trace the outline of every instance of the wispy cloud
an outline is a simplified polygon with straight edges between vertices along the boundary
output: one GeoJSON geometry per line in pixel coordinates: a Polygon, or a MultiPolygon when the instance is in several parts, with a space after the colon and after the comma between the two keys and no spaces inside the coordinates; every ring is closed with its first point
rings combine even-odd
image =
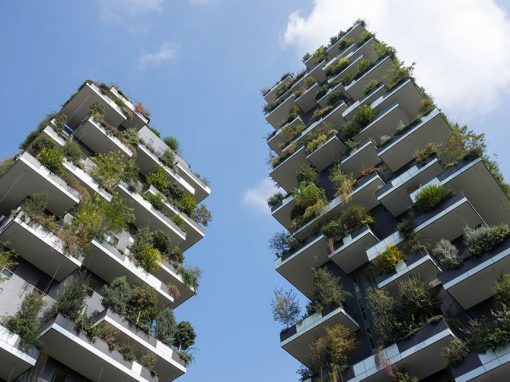
{"type": "Polygon", "coordinates": [[[493,0],[452,0],[440,2],[425,0],[414,0],[411,4],[404,0],[314,0],[313,6],[309,14],[303,15],[298,11],[291,14],[282,40],[285,46],[296,46],[302,54],[328,42],[329,36],[337,33],[340,27],[347,28],[355,19],[362,18],[368,22],[370,28],[383,40],[396,47],[400,57],[408,63],[417,62],[415,74],[421,84],[431,91],[439,106],[447,108],[455,114],[482,115],[497,107],[502,95],[510,91],[510,51],[507,46],[510,39],[510,20],[504,10],[493,0]]]}
{"type": "Polygon", "coordinates": [[[142,55],[139,59],[138,64],[140,69],[153,68],[159,68],[163,63],[173,59],[176,57],[179,46],[177,44],[173,44],[166,42],[161,45],[161,47],[156,52],[148,53],[142,55]]]}
{"type": "Polygon", "coordinates": [[[269,214],[270,210],[267,204],[267,199],[274,193],[279,190],[275,186],[273,181],[268,178],[266,178],[253,188],[249,189],[244,193],[243,200],[244,204],[251,207],[257,211],[263,213],[269,214]]]}
{"type": "Polygon", "coordinates": [[[162,9],[162,6],[165,0],[99,0],[99,11],[101,20],[111,23],[122,23],[139,15],[147,13],[155,12],[159,13],[162,9]]]}

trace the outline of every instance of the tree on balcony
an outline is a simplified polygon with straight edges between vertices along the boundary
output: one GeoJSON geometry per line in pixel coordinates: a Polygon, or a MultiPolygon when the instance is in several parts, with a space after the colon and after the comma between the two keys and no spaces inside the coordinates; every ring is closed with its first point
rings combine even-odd
{"type": "Polygon", "coordinates": [[[285,330],[294,325],[295,325],[298,320],[301,313],[301,309],[299,303],[297,299],[297,295],[292,290],[274,289],[274,296],[271,304],[273,319],[278,322],[285,326],[285,330]]]}
{"type": "Polygon", "coordinates": [[[313,314],[319,312],[323,314],[330,308],[340,306],[342,306],[346,299],[352,295],[350,293],[342,289],[340,278],[336,276],[329,270],[325,268],[317,268],[312,271],[313,275],[313,281],[314,291],[312,299],[307,308],[308,314],[313,314]]]}

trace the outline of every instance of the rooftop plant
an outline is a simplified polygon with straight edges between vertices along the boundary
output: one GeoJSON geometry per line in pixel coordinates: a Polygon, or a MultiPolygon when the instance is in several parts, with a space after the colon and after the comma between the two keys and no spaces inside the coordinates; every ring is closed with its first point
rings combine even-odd
{"type": "Polygon", "coordinates": [[[431,184],[424,187],[420,190],[416,196],[415,204],[418,210],[423,213],[430,211],[441,205],[444,201],[450,197],[451,193],[444,185],[440,184],[431,184]]]}
{"type": "Polygon", "coordinates": [[[326,47],[322,46],[321,45],[313,54],[313,58],[317,61],[321,61],[326,59],[327,55],[327,51],[326,47]]]}
{"type": "Polygon", "coordinates": [[[465,244],[469,247],[468,252],[470,256],[480,256],[493,250],[507,238],[510,236],[510,227],[505,224],[496,225],[488,227],[486,226],[482,226],[475,228],[466,227],[464,230],[464,238],[465,244]]]}
{"type": "Polygon", "coordinates": [[[273,299],[271,305],[273,319],[283,325],[287,329],[292,326],[295,325],[298,320],[301,313],[301,309],[298,301],[297,296],[292,290],[275,289],[273,299]]]}

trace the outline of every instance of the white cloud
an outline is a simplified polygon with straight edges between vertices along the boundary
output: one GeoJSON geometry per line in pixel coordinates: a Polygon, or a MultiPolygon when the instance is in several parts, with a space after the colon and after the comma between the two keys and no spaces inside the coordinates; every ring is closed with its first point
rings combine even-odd
{"type": "Polygon", "coordinates": [[[267,200],[271,195],[279,190],[275,186],[274,182],[268,178],[264,178],[257,186],[246,191],[243,197],[243,203],[248,206],[252,207],[257,211],[270,214],[270,210],[267,204],[267,200]]]}
{"type": "Polygon", "coordinates": [[[452,0],[446,1],[410,0],[314,0],[312,10],[305,17],[298,11],[291,14],[283,37],[284,46],[295,45],[302,54],[328,42],[329,37],[337,33],[340,28],[346,29],[358,18],[366,19],[369,28],[376,33],[380,39],[397,48],[399,57],[408,63],[416,62],[415,76],[421,85],[431,92],[439,106],[447,109],[455,114],[482,115],[497,107],[501,95],[510,91],[510,50],[507,45],[510,40],[510,20],[504,10],[496,4],[495,0],[452,0]]]}
{"type": "Polygon", "coordinates": [[[152,53],[148,53],[143,55],[139,58],[139,68],[143,69],[151,67],[152,68],[157,68],[161,66],[161,64],[165,62],[175,58],[178,50],[178,45],[164,42],[158,51],[152,53]]]}
{"type": "Polygon", "coordinates": [[[121,23],[125,21],[141,14],[153,12],[161,12],[164,0],[99,0],[100,18],[104,21],[114,23],[121,23]]]}

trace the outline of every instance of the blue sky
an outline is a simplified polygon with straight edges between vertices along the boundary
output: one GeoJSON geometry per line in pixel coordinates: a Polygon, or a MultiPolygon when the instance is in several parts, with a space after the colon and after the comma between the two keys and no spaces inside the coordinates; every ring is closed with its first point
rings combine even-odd
{"type": "MultiPolygon", "coordinates": [[[[188,264],[200,266],[204,273],[199,294],[176,311],[178,318],[192,321],[198,333],[196,361],[181,381],[196,382],[262,381],[279,382],[296,381],[297,362],[279,347],[278,326],[271,318],[270,303],[274,287],[288,285],[273,269],[273,258],[267,249],[267,240],[279,227],[259,202],[267,196],[268,188],[263,182],[267,174],[265,136],[270,131],[261,112],[263,104],[259,89],[273,84],[284,71],[301,69],[299,59],[303,53],[340,28],[345,28],[365,11],[360,7],[334,19],[337,6],[347,6],[344,0],[259,0],[255,1],[223,0],[142,0],[40,1],[0,2],[0,37],[2,85],[0,89],[0,101],[4,106],[0,158],[14,153],[20,141],[51,111],[57,110],[85,79],[96,79],[107,83],[114,82],[133,99],[142,101],[152,112],[151,125],[166,135],[178,137],[183,154],[196,170],[211,181],[213,193],[206,203],[215,215],[205,239],[187,252],[188,264]]],[[[449,0],[458,7],[449,6],[443,13],[450,17],[455,10],[456,29],[467,32],[477,25],[488,33],[479,49],[490,49],[486,53],[468,44],[475,40],[456,42],[462,49],[442,45],[434,52],[439,59],[451,58],[437,66],[425,56],[413,57],[419,38],[432,45],[431,34],[422,29],[405,32],[386,12],[367,11],[369,24],[413,60],[417,61],[418,75],[433,94],[437,88],[439,106],[475,130],[487,133],[490,151],[498,154],[504,173],[510,178],[510,154],[508,150],[508,107],[510,103],[510,55],[502,52],[510,39],[509,2],[475,1],[470,9],[457,0],[449,0]],[[453,85],[463,85],[461,94],[449,91],[453,85]],[[484,102],[482,111],[472,106],[474,101],[484,102]],[[473,23],[469,10],[478,16],[473,23]]],[[[405,12],[395,6],[396,0],[385,0],[379,5],[405,12]]],[[[417,10],[426,12],[426,2],[416,0],[417,10]]]]}

